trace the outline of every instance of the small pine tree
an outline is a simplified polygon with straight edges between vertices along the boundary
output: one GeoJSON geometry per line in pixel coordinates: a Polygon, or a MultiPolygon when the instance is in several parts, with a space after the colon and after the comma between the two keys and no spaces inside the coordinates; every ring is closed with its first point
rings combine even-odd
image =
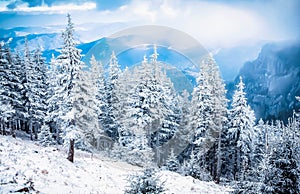
{"type": "Polygon", "coordinates": [[[187,176],[191,176],[202,181],[211,181],[212,179],[212,178],[209,173],[205,168],[204,164],[203,163],[201,167],[200,164],[200,162],[196,154],[195,156],[194,151],[193,149],[190,155],[190,159],[185,161],[184,162],[180,170],[183,175],[187,176]]]}
{"type": "Polygon", "coordinates": [[[138,175],[131,175],[128,180],[130,182],[130,186],[125,190],[125,194],[156,194],[163,193],[165,190],[164,186],[164,182],[160,182],[159,177],[158,178],[155,174],[155,170],[151,168],[147,168],[149,169],[145,169],[142,174],[138,175]]]}
{"type": "Polygon", "coordinates": [[[38,137],[39,141],[42,144],[40,145],[46,146],[53,145],[54,143],[54,139],[52,137],[52,132],[51,134],[50,129],[48,125],[44,124],[41,126],[41,130],[38,137]]]}
{"type": "Polygon", "coordinates": [[[177,172],[179,170],[179,166],[180,166],[179,162],[174,153],[174,151],[175,150],[171,149],[171,152],[168,159],[167,160],[165,164],[165,167],[167,170],[177,172]]]}

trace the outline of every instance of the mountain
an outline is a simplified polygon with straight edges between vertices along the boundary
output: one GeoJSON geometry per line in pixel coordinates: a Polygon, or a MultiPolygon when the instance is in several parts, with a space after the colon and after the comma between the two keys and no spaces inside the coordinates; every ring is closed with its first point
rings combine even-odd
{"type": "Polygon", "coordinates": [[[256,59],[258,55],[260,50],[265,43],[266,42],[262,41],[260,42],[250,43],[246,45],[242,45],[234,46],[227,48],[221,48],[216,50],[218,51],[212,51],[214,54],[214,58],[219,66],[223,79],[227,82],[232,82],[238,74],[241,67],[242,67],[245,62],[250,61],[256,59]]]}
{"type": "MultiPolygon", "coordinates": [[[[300,95],[300,46],[299,42],[281,42],[279,43],[273,43],[267,44],[262,48],[258,57],[253,61],[245,63],[241,69],[238,76],[236,78],[235,82],[236,84],[240,76],[242,76],[245,84],[248,101],[251,106],[254,110],[257,118],[261,118],[269,120],[279,119],[287,121],[287,118],[291,116],[294,110],[300,110],[300,104],[294,97],[300,95]]],[[[234,84],[232,83],[227,85],[229,92],[232,93],[234,84]]]]}

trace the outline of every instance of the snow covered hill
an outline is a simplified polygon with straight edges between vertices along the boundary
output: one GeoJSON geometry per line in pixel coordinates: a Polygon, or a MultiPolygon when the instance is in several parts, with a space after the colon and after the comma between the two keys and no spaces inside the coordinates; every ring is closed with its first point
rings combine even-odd
{"type": "MultiPolygon", "coordinates": [[[[92,154],[85,152],[76,150],[75,163],[70,163],[66,158],[66,149],[62,147],[40,147],[37,143],[25,140],[18,139],[14,139],[10,137],[0,135],[0,192],[1,194],[19,191],[25,191],[29,190],[30,193],[108,193],[123,193],[125,188],[128,184],[127,179],[128,175],[133,174],[141,170],[141,168],[122,162],[114,161],[99,154],[92,154]]],[[[161,181],[166,181],[167,193],[228,193],[231,189],[217,185],[212,182],[202,182],[191,177],[185,177],[173,172],[165,171],[161,171],[159,175],[161,181]]]]}

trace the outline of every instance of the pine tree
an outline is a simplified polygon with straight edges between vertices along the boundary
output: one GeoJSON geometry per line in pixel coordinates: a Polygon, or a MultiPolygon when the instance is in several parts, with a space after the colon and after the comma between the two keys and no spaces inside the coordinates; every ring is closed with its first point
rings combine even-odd
{"type": "Polygon", "coordinates": [[[221,139],[223,132],[223,127],[226,122],[227,102],[225,95],[226,94],[225,85],[222,80],[220,74],[218,67],[212,56],[208,56],[200,65],[201,70],[197,79],[197,85],[194,89],[192,95],[190,119],[190,128],[194,131],[194,135],[193,140],[196,147],[201,147],[202,152],[197,154],[205,154],[210,148],[210,151],[214,156],[210,162],[213,164],[211,170],[210,170],[216,182],[219,182],[220,178],[221,170],[221,155],[222,157],[221,148],[221,139]]]}
{"type": "Polygon", "coordinates": [[[155,170],[153,169],[145,169],[142,174],[138,175],[134,175],[130,176],[128,180],[130,183],[130,184],[129,188],[125,190],[125,193],[128,194],[155,194],[162,193],[167,190],[164,187],[164,182],[160,182],[159,177],[158,178],[155,174],[155,170]]]}
{"type": "Polygon", "coordinates": [[[267,164],[269,168],[266,168],[266,176],[264,177],[262,189],[261,191],[264,193],[277,193],[284,194],[288,193],[290,194],[295,193],[299,193],[299,181],[300,177],[299,162],[299,137],[295,136],[297,132],[293,130],[293,121],[286,127],[282,127],[283,132],[281,136],[281,140],[277,142],[277,146],[272,149],[271,154],[269,160],[267,164]]]}
{"type": "Polygon", "coordinates": [[[173,149],[171,149],[171,152],[167,160],[164,165],[167,170],[177,172],[179,170],[179,166],[180,166],[179,162],[174,153],[173,149]]]}
{"type": "Polygon", "coordinates": [[[11,73],[12,60],[11,55],[8,49],[4,48],[3,49],[4,43],[0,41],[0,123],[1,127],[0,129],[2,134],[5,135],[6,133],[5,125],[13,116],[15,112],[15,111],[12,105],[13,105],[13,101],[14,101],[11,89],[14,83],[12,82],[10,77],[11,73]]]}
{"type": "Polygon", "coordinates": [[[76,120],[76,112],[75,103],[77,91],[79,90],[81,80],[80,73],[83,69],[84,64],[81,60],[81,51],[76,48],[76,42],[74,38],[74,28],[73,24],[71,20],[71,16],[67,14],[68,22],[66,29],[62,35],[64,43],[61,51],[56,61],[58,65],[58,86],[56,91],[57,107],[57,117],[58,125],[63,133],[63,136],[65,140],[64,144],[69,144],[68,160],[73,162],[74,158],[74,146],[75,140],[82,136],[83,131],[79,127],[76,120]]]}
{"type": "Polygon", "coordinates": [[[107,101],[107,106],[104,125],[104,128],[107,134],[111,137],[115,139],[118,138],[118,133],[119,123],[118,123],[120,100],[118,97],[118,90],[120,82],[119,81],[119,77],[121,73],[120,66],[119,68],[118,60],[114,52],[114,50],[111,55],[109,66],[109,73],[107,83],[106,93],[107,101]]]}
{"type": "MultiPolygon", "coordinates": [[[[150,63],[145,56],[142,64],[131,70],[131,74],[127,69],[119,79],[123,80],[120,85],[121,92],[120,90],[121,98],[120,105],[123,111],[120,118],[121,130],[123,130],[119,132],[121,144],[141,150],[149,150],[149,147],[157,147],[163,144],[173,136],[179,125],[180,121],[181,112],[178,100],[173,85],[165,72],[162,71],[162,64],[157,61],[158,54],[154,47],[154,53],[151,57],[150,63]]],[[[157,162],[162,162],[157,153],[157,162]]]]}
{"type": "Polygon", "coordinates": [[[11,67],[11,79],[14,83],[15,85],[11,88],[11,92],[12,90],[14,94],[13,100],[14,99],[13,103],[13,107],[15,111],[15,114],[16,128],[20,130],[24,130],[26,129],[27,121],[26,119],[28,114],[27,115],[26,105],[25,107],[27,97],[26,96],[27,90],[25,85],[26,83],[26,71],[24,71],[25,67],[24,66],[24,61],[20,56],[20,55],[17,51],[14,56],[13,67],[11,67]]]}
{"type": "Polygon", "coordinates": [[[76,141],[77,147],[84,149],[88,149],[92,147],[92,146],[96,146],[96,140],[101,133],[101,131],[99,127],[98,114],[100,112],[99,103],[97,96],[98,89],[97,86],[97,82],[98,74],[94,70],[96,67],[92,63],[92,70],[88,71],[80,71],[78,76],[79,80],[74,90],[74,104],[73,109],[74,113],[74,117],[76,121],[76,125],[83,131],[84,136],[76,141]]]}
{"type": "Polygon", "coordinates": [[[51,134],[50,129],[48,125],[44,124],[41,127],[41,129],[39,133],[39,138],[38,136],[39,142],[42,144],[40,145],[47,146],[54,144],[54,139],[52,137],[52,132],[51,134]]]}
{"type": "Polygon", "coordinates": [[[102,128],[103,129],[105,125],[105,118],[108,106],[107,101],[107,90],[105,77],[104,72],[105,74],[102,63],[97,62],[94,56],[92,56],[90,60],[91,67],[91,71],[93,78],[92,78],[97,90],[96,93],[96,97],[97,113],[100,126],[100,128],[102,128]]]}
{"type": "Polygon", "coordinates": [[[48,89],[46,92],[46,97],[47,111],[45,119],[47,125],[48,124],[50,128],[50,130],[53,134],[53,138],[57,141],[56,142],[61,144],[62,142],[61,133],[62,135],[61,130],[58,125],[59,123],[59,116],[58,118],[60,100],[59,95],[55,92],[59,90],[59,77],[58,64],[53,54],[52,55],[52,56],[47,74],[47,83],[48,89]]]}
{"type": "Polygon", "coordinates": [[[193,149],[190,154],[190,155],[189,159],[184,161],[180,170],[181,174],[185,175],[186,176],[191,176],[196,179],[198,179],[204,181],[211,181],[212,179],[211,175],[210,174],[206,169],[206,166],[203,157],[200,160],[197,155],[198,151],[195,152],[193,149]]]}
{"type": "Polygon", "coordinates": [[[34,67],[32,55],[31,51],[29,50],[28,41],[26,37],[25,39],[24,64],[25,70],[24,89],[24,105],[26,112],[24,115],[28,128],[30,135],[30,139],[33,140],[33,133],[34,131],[33,126],[34,120],[33,116],[34,112],[34,109],[31,103],[33,102],[33,98],[32,100],[33,95],[33,91],[30,90],[34,87],[33,86],[31,83],[32,81],[32,77],[34,74],[34,67]]]}
{"type": "Polygon", "coordinates": [[[47,103],[46,105],[47,98],[46,94],[47,86],[47,68],[45,63],[45,59],[41,56],[41,50],[37,49],[32,58],[32,62],[28,63],[28,65],[32,65],[27,67],[27,82],[28,94],[27,92],[28,99],[30,103],[30,109],[31,120],[34,130],[35,135],[35,139],[37,139],[37,134],[42,123],[44,123],[44,119],[46,115],[46,111],[47,103]]]}
{"type": "Polygon", "coordinates": [[[231,107],[232,107],[229,114],[229,135],[232,142],[232,147],[234,151],[232,164],[234,171],[234,176],[235,180],[243,180],[246,172],[251,165],[252,159],[252,142],[255,119],[254,112],[247,103],[246,94],[244,91],[244,84],[240,76],[240,81],[235,92],[233,96],[231,107]]]}

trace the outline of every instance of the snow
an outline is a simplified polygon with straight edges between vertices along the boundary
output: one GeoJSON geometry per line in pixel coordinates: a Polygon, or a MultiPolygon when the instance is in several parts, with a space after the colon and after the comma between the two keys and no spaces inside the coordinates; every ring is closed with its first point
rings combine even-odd
{"type": "MultiPolygon", "coordinates": [[[[42,147],[35,142],[0,135],[0,194],[14,192],[25,187],[29,187],[31,181],[33,189],[32,193],[114,193],[114,194],[123,193],[126,186],[128,185],[127,180],[128,175],[132,174],[143,169],[123,162],[115,161],[106,157],[101,154],[93,154],[86,152],[75,150],[75,160],[73,164],[66,159],[67,153],[67,149],[61,146],[51,147],[42,147]]],[[[216,184],[212,182],[202,182],[191,177],[185,177],[173,172],[165,171],[160,171],[161,180],[165,182],[167,189],[166,193],[229,193],[230,189],[216,184]]]]}

